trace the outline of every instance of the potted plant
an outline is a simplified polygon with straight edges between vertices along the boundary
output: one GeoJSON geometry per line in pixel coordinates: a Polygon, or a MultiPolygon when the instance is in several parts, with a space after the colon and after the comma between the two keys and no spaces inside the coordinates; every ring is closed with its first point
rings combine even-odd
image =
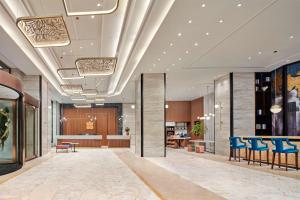
{"type": "MultiPolygon", "coordinates": [[[[198,136],[202,135],[203,133],[204,135],[203,125],[202,123],[204,122],[196,122],[196,123],[193,127],[191,131],[193,135],[198,136]]],[[[197,144],[199,145],[195,145],[195,152],[198,153],[204,153],[204,146],[197,144]]]]}
{"type": "Polygon", "coordinates": [[[203,127],[202,128],[202,123],[198,122],[196,122],[196,123],[193,127],[191,131],[193,135],[194,134],[195,136],[199,136],[203,134],[204,134],[203,127]]]}
{"type": "Polygon", "coordinates": [[[130,128],[128,127],[126,127],[125,130],[127,137],[129,134],[130,128]]]}

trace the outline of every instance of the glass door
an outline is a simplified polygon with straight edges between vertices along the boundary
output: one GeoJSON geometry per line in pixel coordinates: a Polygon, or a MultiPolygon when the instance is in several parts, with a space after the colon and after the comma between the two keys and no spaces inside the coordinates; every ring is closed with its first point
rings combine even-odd
{"type": "Polygon", "coordinates": [[[36,122],[35,124],[36,116],[36,108],[33,106],[26,104],[25,111],[25,153],[25,159],[28,160],[32,159],[36,157],[36,122]]]}

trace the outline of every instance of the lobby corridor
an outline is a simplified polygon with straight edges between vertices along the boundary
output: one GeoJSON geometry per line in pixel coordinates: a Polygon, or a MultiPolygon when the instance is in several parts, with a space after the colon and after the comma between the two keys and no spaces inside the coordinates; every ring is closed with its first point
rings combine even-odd
{"type": "Polygon", "coordinates": [[[84,200],[112,200],[116,199],[121,200],[142,199],[153,200],[158,199],[155,195],[129,168],[109,149],[80,149],[80,151],[75,153],[59,153],[37,166],[7,181],[0,185],[0,200],[84,200]]]}

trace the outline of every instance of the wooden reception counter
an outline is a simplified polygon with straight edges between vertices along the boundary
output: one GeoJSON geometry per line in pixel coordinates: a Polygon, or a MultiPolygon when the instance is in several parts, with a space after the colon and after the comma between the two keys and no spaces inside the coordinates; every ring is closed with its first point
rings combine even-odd
{"type": "Polygon", "coordinates": [[[63,142],[74,142],[79,143],[78,147],[97,147],[106,146],[105,143],[109,147],[130,147],[130,136],[122,135],[107,135],[106,138],[103,138],[102,135],[61,135],[57,136],[58,145],[59,144],[63,142]]]}

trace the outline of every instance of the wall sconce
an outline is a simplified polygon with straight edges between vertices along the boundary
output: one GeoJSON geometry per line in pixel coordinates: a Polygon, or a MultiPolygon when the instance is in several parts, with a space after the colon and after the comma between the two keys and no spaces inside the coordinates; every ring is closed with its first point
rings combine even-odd
{"type": "Polygon", "coordinates": [[[133,103],[131,106],[131,109],[135,109],[135,105],[133,103]]]}
{"type": "Polygon", "coordinates": [[[166,104],[165,107],[167,110],[169,108],[168,104],[166,104]]]}

